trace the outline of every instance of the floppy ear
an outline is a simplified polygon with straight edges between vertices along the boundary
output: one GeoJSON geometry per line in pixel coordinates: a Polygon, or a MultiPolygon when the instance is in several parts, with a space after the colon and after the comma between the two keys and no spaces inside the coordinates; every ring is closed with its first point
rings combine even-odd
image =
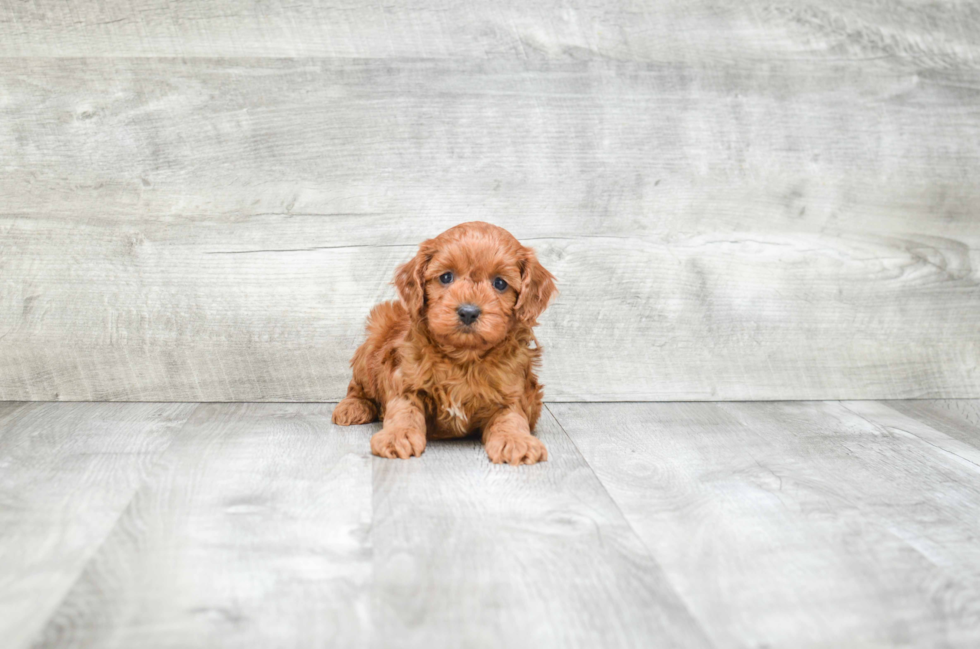
{"type": "Polygon", "coordinates": [[[554,276],[541,265],[532,249],[526,248],[522,249],[520,265],[522,278],[519,297],[515,307],[516,317],[530,326],[535,326],[537,318],[547,307],[550,301],[557,292],[554,276]]]}
{"type": "Polygon", "coordinates": [[[406,305],[413,319],[421,316],[425,302],[425,282],[424,275],[428,264],[432,256],[431,239],[420,245],[418,253],[409,261],[399,267],[396,271],[393,283],[397,289],[402,300],[406,305]]]}

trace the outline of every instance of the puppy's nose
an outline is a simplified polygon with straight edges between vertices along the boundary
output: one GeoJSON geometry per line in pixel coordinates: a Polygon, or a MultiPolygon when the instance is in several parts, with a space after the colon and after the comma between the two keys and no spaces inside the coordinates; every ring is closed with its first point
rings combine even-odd
{"type": "Polygon", "coordinates": [[[460,305],[457,309],[457,313],[461,322],[466,325],[472,324],[481,315],[481,310],[477,305],[470,303],[460,305]]]}

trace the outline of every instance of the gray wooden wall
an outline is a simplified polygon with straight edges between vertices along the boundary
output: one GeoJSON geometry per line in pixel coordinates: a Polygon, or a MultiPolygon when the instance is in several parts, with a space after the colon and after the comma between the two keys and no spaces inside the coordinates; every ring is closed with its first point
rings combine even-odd
{"type": "Polygon", "coordinates": [[[496,221],[533,246],[560,281],[562,295],[542,320],[546,392],[550,400],[787,399],[980,396],[980,14],[976,2],[699,0],[524,2],[420,0],[411,3],[112,0],[102,3],[0,0],[0,399],[237,400],[333,400],[342,395],[369,305],[394,294],[386,282],[419,241],[463,220],[496,221]]]}

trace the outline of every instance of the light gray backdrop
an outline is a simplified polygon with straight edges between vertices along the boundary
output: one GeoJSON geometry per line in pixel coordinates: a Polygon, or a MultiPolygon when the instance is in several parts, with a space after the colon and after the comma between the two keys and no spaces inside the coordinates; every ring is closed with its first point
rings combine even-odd
{"type": "Polygon", "coordinates": [[[420,241],[464,220],[497,222],[534,247],[560,281],[561,296],[541,321],[548,400],[792,399],[980,396],[980,9],[972,2],[762,2],[751,0],[508,2],[428,0],[394,4],[135,0],[105,3],[1,0],[0,13],[0,399],[239,400],[332,400],[342,396],[368,307],[394,294],[387,281],[420,241]]]}

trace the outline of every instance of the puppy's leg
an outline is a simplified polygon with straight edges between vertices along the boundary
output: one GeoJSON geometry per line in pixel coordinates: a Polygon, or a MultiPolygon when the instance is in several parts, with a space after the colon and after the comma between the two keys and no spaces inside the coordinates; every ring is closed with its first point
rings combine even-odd
{"type": "Polygon", "coordinates": [[[511,409],[502,412],[490,420],[484,429],[482,437],[486,452],[493,463],[501,463],[506,462],[512,465],[531,464],[547,460],[547,451],[545,445],[537,438],[531,435],[528,421],[525,415],[517,410],[511,409]]]}
{"type": "Polygon", "coordinates": [[[426,447],[426,425],[424,413],[418,399],[413,396],[400,396],[388,402],[385,413],[383,429],[372,437],[370,442],[372,453],[381,457],[407,459],[413,456],[420,456],[426,447]]]}
{"type": "Polygon", "coordinates": [[[358,385],[352,380],[348,388],[347,396],[337,404],[332,414],[333,423],[345,426],[369,423],[378,420],[378,411],[373,401],[366,398],[358,385]]]}

